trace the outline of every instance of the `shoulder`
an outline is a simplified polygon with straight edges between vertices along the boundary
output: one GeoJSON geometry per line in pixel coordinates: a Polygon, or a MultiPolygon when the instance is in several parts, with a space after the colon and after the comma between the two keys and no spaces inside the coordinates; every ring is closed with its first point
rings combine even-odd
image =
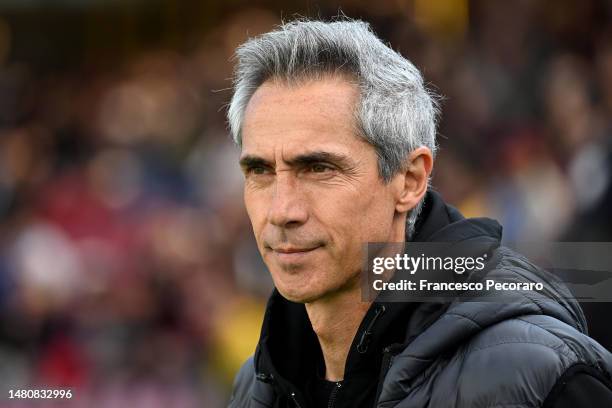
{"type": "Polygon", "coordinates": [[[250,357],[243,365],[236,376],[233,387],[229,403],[227,408],[244,408],[246,407],[271,408],[274,404],[276,397],[274,390],[271,384],[273,380],[272,376],[263,374],[258,374],[255,368],[254,357],[250,357]]]}
{"type": "MultiPolygon", "coordinates": [[[[590,371],[598,373],[604,378],[609,378],[612,360],[608,351],[584,334],[572,327],[552,317],[543,315],[527,315],[506,320],[486,329],[466,343],[459,352],[463,356],[458,383],[461,395],[498,404],[514,404],[530,406],[541,406],[555,387],[567,374],[575,371],[577,367],[588,367],[590,371]]],[[[480,405],[475,401],[469,401],[468,405],[480,405]]]]}
{"type": "Polygon", "coordinates": [[[249,401],[255,379],[255,373],[254,358],[250,357],[241,367],[235,378],[229,403],[229,408],[238,407],[243,407],[248,406],[248,401],[249,401]]]}

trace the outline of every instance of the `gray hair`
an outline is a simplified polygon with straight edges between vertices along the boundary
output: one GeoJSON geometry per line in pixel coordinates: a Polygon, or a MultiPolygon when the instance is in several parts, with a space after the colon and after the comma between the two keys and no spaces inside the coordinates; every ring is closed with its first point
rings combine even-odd
{"type": "MultiPolygon", "coordinates": [[[[305,79],[316,79],[325,74],[344,73],[355,79],[360,91],[360,100],[355,110],[358,133],[375,148],[378,158],[379,175],[386,182],[405,167],[405,161],[411,151],[421,146],[428,147],[434,156],[436,151],[436,124],[438,113],[437,96],[427,89],[420,73],[412,63],[383,43],[373,32],[367,22],[345,19],[340,21],[329,22],[301,20],[286,23],[275,30],[248,40],[236,50],[237,65],[235,70],[234,91],[228,110],[229,127],[235,144],[241,146],[242,136],[241,132],[246,108],[252,96],[260,85],[270,79],[293,82],[305,79]]],[[[423,199],[407,216],[407,234],[410,240],[414,232],[414,226],[423,204],[423,199]]]]}

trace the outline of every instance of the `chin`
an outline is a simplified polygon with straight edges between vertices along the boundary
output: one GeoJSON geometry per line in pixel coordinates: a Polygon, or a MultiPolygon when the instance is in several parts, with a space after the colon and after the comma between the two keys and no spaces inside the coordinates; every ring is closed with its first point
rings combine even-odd
{"type": "Polygon", "coordinates": [[[347,286],[347,282],[322,282],[312,278],[308,279],[300,279],[299,281],[290,279],[279,279],[273,276],[275,286],[281,295],[286,299],[293,302],[305,304],[314,302],[321,299],[331,296],[336,293],[343,290],[347,286]]]}
{"type": "Polygon", "coordinates": [[[320,298],[325,295],[325,291],[318,291],[308,287],[304,288],[297,288],[294,286],[288,285],[284,285],[279,283],[275,283],[276,288],[283,297],[288,300],[297,303],[309,303],[314,301],[320,298]]]}

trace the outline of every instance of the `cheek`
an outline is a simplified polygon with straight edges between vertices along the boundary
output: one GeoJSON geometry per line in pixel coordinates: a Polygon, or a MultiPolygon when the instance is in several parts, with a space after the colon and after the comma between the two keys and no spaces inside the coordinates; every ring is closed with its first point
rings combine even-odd
{"type": "Polygon", "coordinates": [[[365,244],[369,242],[386,242],[389,238],[392,227],[394,212],[394,207],[392,201],[384,195],[384,191],[371,192],[332,202],[333,209],[327,208],[325,212],[327,218],[323,222],[331,233],[333,243],[332,250],[335,254],[331,255],[342,263],[354,261],[360,265],[362,259],[361,255],[365,244]]]}
{"type": "Polygon", "coordinates": [[[366,187],[359,193],[345,199],[339,200],[340,208],[335,211],[333,215],[337,223],[339,221],[345,225],[344,229],[350,231],[350,237],[353,239],[358,239],[362,241],[371,241],[386,238],[386,234],[391,227],[394,214],[394,205],[386,189],[366,187]]]}
{"type": "Polygon", "coordinates": [[[374,200],[371,204],[368,211],[364,214],[363,223],[363,230],[365,234],[370,242],[386,240],[390,231],[394,214],[394,207],[391,201],[387,197],[382,197],[378,200],[374,200]]]}

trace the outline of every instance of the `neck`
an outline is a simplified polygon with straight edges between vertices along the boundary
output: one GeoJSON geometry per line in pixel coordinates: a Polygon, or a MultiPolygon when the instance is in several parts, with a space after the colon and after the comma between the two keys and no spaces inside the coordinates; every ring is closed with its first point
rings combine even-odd
{"type": "MultiPolygon", "coordinates": [[[[329,381],[339,381],[344,379],[344,371],[349,350],[358,329],[372,302],[362,302],[361,295],[360,275],[357,275],[353,281],[349,283],[345,289],[330,296],[306,304],[306,310],[313,329],[318,338],[324,358],[326,372],[324,377],[329,381]]],[[[404,242],[406,214],[396,214],[391,231],[386,242],[404,242]]]]}
{"type": "Polygon", "coordinates": [[[350,347],[361,322],[371,303],[361,301],[361,296],[359,284],[353,289],[336,294],[332,298],[318,300],[314,302],[306,304],[306,308],[310,321],[319,341],[323,355],[326,369],[325,378],[329,381],[339,381],[343,379],[346,361],[350,347]]]}

